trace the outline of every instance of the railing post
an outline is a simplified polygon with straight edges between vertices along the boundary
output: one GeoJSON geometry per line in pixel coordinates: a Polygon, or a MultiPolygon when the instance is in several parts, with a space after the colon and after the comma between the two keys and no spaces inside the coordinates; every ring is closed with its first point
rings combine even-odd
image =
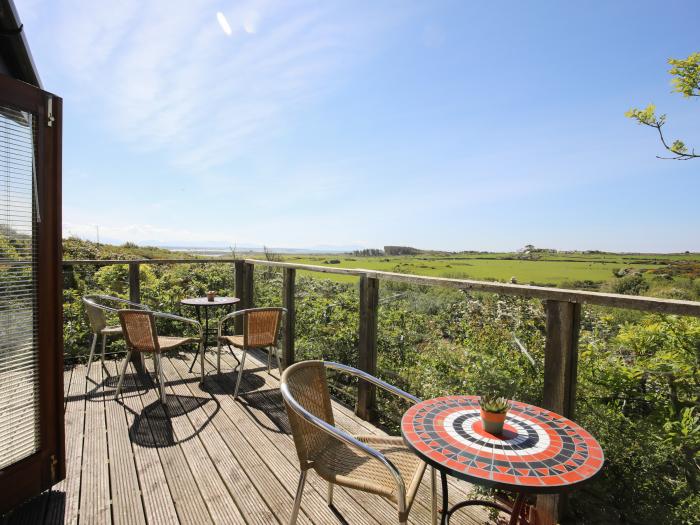
{"type": "Polygon", "coordinates": [[[295,284],[296,270],[293,268],[284,268],[283,281],[283,307],[287,310],[284,328],[284,345],[283,350],[284,364],[285,368],[294,363],[295,359],[295,284]]]}
{"type": "MultiPolygon", "coordinates": [[[[236,311],[246,308],[245,303],[245,262],[242,260],[236,260],[234,263],[234,279],[235,293],[236,297],[241,301],[234,306],[236,311]]],[[[234,327],[237,334],[242,334],[243,326],[243,321],[242,317],[236,317],[234,327]]]]}
{"type": "MultiPolygon", "coordinates": [[[[141,303],[140,288],[140,264],[137,262],[130,262],[129,265],[128,275],[129,283],[129,301],[136,303],[141,303]]],[[[145,370],[143,364],[143,356],[141,352],[132,352],[131,362],[136,369],[138,374],[144,374],[145,370]]]]}
{"type": "Polygon", "coordinates": [[[137,262],[130,262],[129,265],[129,301],[136,303],[140,303],[140,264],[137,262]]]}
{"type": "MultiPolygon", "coordinates": [[[[546,332],[543,407],[569,418],[574,418],[577,377],[578,343],[580,325],[581,307],[580,303],[549,300],[545,302],[546,316],[546,332]]],[[[562,518],[566,505],[566,497],[547,495],[537,497],[537,510],[540,518],[544,524],[557,523],[562,518]]]]}
{"type": "MultiPolygon", "coordinates": [[[[372,375],[377,375],[377,328],[379,289],[379,279],[362,275],[360,279],[360,304],[358,368],[372,375]]],[[[358,394],[355,412],[360,418],[370,421],[376,421],[376,390],[374,386],[360,380],[358,384],[358,394]]]]}
{"type": "Polygon", "coordinates": [[[245,296],[244,307],[247,308],[254,308],[254,269],[255,267],[253,263],[245,263],[244,280],[244,298],[245,296]]]}

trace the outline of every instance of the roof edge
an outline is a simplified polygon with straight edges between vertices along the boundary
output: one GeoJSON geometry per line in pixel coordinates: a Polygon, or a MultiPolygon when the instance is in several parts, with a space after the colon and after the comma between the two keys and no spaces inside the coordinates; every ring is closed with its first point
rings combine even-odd
{"type": "Polygon", "coordinates": [[[3,55],[7,54],[11,55],[4,57],[12,68],[14,73],[18,79],[43,89],[42,83],[28,44],[19,15],[15,6],[13,0],[0,0],[0,31],[2,31],[0,38],[4,41],[2,47],[3,55]]]}

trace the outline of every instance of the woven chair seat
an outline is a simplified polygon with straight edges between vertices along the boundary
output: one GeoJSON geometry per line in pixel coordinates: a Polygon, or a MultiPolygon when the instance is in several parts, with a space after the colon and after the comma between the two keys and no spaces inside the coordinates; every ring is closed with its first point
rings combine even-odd
{"type": "Polygon", "coordinates": [[[240,335],[228,335],[226,336],[222,336],[219,338],[219,342],[224,344],[228,344],[233,346],[237,348],[244,349],[244,336],[240,335]]]}
{"type": "MultiPolygon", "coordinates": [[[[325,449],[313,463],[313,467],[321,477],[331,482],[383,496],[396,503],[398,498],[396,481],[385,466],[377,460],[355,448],[336,440],[329,440],[325,449]]],[[[402,438],[389,436],[354,436],[360,441],[365,443],[380,452],[396,466],[404,481],[406,489],[406,502],[409,509],[418,490],[426,465],[404,445],[402,438]]]]}
{"type": "Polygon", "coordinates": [[[121,326],[106,326],[105,328],[101,329],[99,333],[102,335],[108,335],[121,334],[122,330],[121,326]]]}
{"type": "Polygon", "coordinates": [[[198,338],[192,337],[182,337],[162,336],[158,336],[158,343],[161,351],[169,350],[185,344],[197,342],[199,341],[198,338]]]}

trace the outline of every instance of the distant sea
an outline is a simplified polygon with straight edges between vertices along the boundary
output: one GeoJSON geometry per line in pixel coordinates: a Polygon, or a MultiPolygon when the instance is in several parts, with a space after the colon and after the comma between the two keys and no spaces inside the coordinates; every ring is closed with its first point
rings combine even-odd
{"type": "MultiPolygon", "coordinates": [[[[170,251],[179,252],[185,252],[197,255],[202,255],[214,257],[221,256],[230,256],[232,252],[231,248],[208,247],[193,247],[189,246],[185,247],[173,246],[164,246],[163,248],[170,251]]],[[[245,249],[246,253],[247,252],[256,250],[251,250],[245,249]]]]}

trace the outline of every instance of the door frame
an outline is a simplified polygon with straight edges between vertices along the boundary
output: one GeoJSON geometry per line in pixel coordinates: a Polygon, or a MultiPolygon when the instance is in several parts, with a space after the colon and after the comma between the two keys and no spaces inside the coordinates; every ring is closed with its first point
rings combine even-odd
{"type": "Polygon", "coordinates": [[[63,386],[64,359],[62,326],[63,322],[62,273],[61,183],[62,175],[62,99],[31,85],[0,74],[0,104],[33,113],[36,119],[36,172],[41,220],[37,227],[37,301],[39,396],[39,450],[32,455],[0,471],[0,515],[28,499],[37,495],[65,477],[64,393],[63,386]],[[53,121],[48,125],[48,102],[50,98],[53,121]]]}

